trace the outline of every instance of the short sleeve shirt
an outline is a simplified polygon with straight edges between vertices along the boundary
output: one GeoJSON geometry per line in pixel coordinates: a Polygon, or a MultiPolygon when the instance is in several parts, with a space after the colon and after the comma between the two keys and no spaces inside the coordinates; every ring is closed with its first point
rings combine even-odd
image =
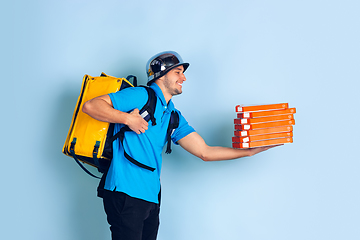
{"type": "MultiPolygon", "coordinates": [[[[174,106],[171,99],[167,105],[164,96],[161,90],[157,84],[153,83],[150,87],[155,91],[157,98],[157,102],[155,112],[156,125],[152,126],[151,120],[149,121],[148,130],[140,134],[130,131],[124,133],[126,134],[122,145],[118,139],[113,142],[113,158],[105,182],[105,190],[124,192],[130,196],[151,202],[158,203],[158,196],[160,189],[160,176],[162,161],[162,152],[164,147],[167,142],[166,135],[172,110],[179,112],[179,125],[172,135],[171,138],[174,143],[191,133],[195,131],[188,123],[181,113],[174,106]],[[124,157],[124,149],[131,157],[139,162],[156,169],[152,171],[142,168],[132,163],[124,157]]],[[[125,112],[129,112],[137,108],[140,110],[147,102],[148,96],[146,89],[139,87],[129,87],[118,92],[109,94],[113,105],[115,109],[125,112]]],[[[114,133],[118,132],[124,124],[115,124],[114,129],[114,133]]]]}

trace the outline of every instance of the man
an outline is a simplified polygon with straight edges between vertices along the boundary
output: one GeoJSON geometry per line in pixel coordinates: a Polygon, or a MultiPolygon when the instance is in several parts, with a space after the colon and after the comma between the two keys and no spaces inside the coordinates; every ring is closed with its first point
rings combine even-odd
{"type": "Polygon", "coordinates": [[[103,203],[112,234],[112,239],[133,240],[156,240],[159,224],[160,198],[160,184],[161,156],[163,148],[167,141],[166,134],[172,110],[177,111],[179,115],[179,125],[171,136],[172,141],[194,155],[205,161],[227,160],[250,156],[269,149],[269,147],[250,149],[238,149],[208,146],[203,139],[187,122],[171,101],[172,97],[182,93],[182,85],[186,80],[184,73],[190,64],[184,62],[179,54],[170,51],[160,53],[151,58],[147,64],[148,85],[155,91],[157,99],[155,113],[156,125],[150,124],[140,116],[139,111],[145,104],[148,98],[146,88],[127,88],[115,93],[98,97],[85,103],[82,110],[95,119],[106,122],[115,123],[115,132],[119,131],[124,126],[128,126],[132,131],[126,133],[122,145],[116,140],[113,145],[113,158],[105,180],[103,203]],[[154,171],[142,168],[132,163],[124,157],[124,151],[142,164],[153,167],[154,171]]]}

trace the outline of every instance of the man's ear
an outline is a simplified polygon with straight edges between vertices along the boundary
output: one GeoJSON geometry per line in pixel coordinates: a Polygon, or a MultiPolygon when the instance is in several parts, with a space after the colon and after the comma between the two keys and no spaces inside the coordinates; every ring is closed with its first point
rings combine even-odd
{"type": "Polygon", "coordinates": [[[155,80],[155,84],[156,82],[159,86],[159,83],[162,83],[164,81],[165,75],[155,80]]]}

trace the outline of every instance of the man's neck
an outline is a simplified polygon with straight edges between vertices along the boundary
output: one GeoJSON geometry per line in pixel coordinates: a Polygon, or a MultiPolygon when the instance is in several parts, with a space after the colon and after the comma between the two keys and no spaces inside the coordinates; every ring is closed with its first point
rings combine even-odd
{"type": "Polygon", "coordinates": [[[166,89],[161,82],[156,81],[154,82],[158,85],[162,92],[164,96],[166,103],[167,104],[168,104],[172,97],[172,95],[166,91],[166,89]]]}

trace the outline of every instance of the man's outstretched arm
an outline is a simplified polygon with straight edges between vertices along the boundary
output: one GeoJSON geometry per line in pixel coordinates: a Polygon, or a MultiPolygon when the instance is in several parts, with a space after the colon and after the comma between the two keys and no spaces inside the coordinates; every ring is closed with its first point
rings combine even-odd
{"type": "Polygon", "coordinates": [[[178,141],[179,145],[192,154],[200,158],[205,161],[211,161],[228,160],[235,159],[243,157],[251,156],[269,149],[274,146],[267,147],[263,147],[247,149],[237,149],[224,147],[212,146],[208,146],[203,139],[197,132],[193,132],[178,141]]]}

